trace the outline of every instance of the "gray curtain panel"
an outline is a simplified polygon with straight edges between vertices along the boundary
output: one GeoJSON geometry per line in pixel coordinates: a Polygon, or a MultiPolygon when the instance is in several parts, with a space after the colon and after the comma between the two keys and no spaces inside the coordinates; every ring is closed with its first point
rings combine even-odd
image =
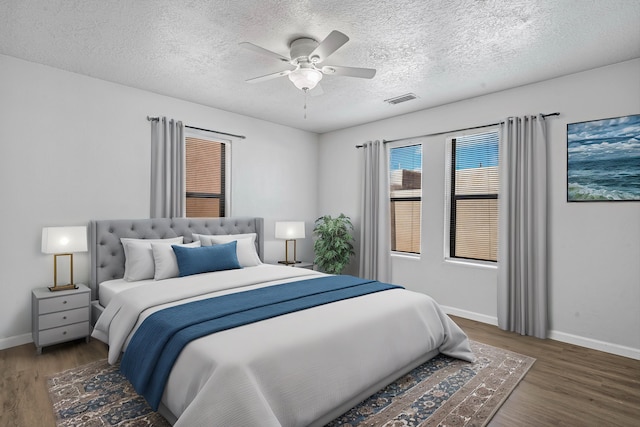
{"type": "Polygon", "coordinates": [[[160,116],[159,120],[151,120],[151,185],[150,218],[164,218],[181,217],[185,216],[184,137],[184,130],[182,122],[160,116]]]}
{"type": "Polygon", "coordinates": [[[545,119],[542,115],[511,118],[505,121],[500,127],[500,171],[501,187],[499,195],[498,297],[498,323],[500,328],[540,338],[546,338],[548,326],[547,285],[548,281],[547,262],[547,140],[545,119]]]}
{"type": "Polygon", "coordinates": [[[387,151],[383,141],[367,141],[362,148],[364,172],[361,205],[360,265],[358,274],[363,278],[387,282],[391,280],[390,237],[390,212],[388,166],[387,151]]]}

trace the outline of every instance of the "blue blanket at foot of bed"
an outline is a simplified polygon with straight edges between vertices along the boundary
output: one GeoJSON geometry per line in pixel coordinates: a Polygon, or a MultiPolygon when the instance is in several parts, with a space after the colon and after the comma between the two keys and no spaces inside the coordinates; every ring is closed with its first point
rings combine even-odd
{"type": "Polygon", "coordinates": [[[153,409],[157,410],[170,372],[175,361],[184,347],[191,341],[210,334],[324,304],[386,290],[403,287],[349,276],[327,276],[235,293],[167,308],[152,314],[144,321],[133,336],[121,360],[121,369],[139,394],[143,395],[153,409]]]}

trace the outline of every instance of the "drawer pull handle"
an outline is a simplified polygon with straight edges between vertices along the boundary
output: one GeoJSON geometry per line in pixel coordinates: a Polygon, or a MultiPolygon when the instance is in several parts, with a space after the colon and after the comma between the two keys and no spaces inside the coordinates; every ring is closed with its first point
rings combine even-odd
{"type": "Polygon", "coordinates": [[[67,318],[67,316],[63,316],[63,320],[66,320],[67,318]]]}
{"type": "Polygon", "coordinates": [[[65,300],[64,299],[63,304],[67,304],[67,301],[65,300]]]}
{"type": "Polygon", "coordinates": [[[64,330],[63,335],[66,335],[67,333],[67,331],[65,331],[64,330]]]}

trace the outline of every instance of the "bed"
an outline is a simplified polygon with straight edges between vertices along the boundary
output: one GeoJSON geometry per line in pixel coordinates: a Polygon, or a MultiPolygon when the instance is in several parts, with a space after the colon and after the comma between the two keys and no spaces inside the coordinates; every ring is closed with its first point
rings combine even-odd
{"type": "MultiPolygon", "coordinates": [[[[178,350],[156,395],[159,412],[174,426],[323,426],[395,379],[440,353],[471,361],[473,357],[467,337],[430,297],[390,285],[345,276],[335,277],[311,270],[264,264],[264,234],[262,218],[104,220],[91,222],[91,270],[95,329],[92,336],[109,345],[109,363],[121,362],[123,371],[136,373],[147,365],[151,352],[162,339],[149,324],[165,315],[174,312],[180,318],[207,316],[222,309],[204,306],[229,300],[236,304],[246,294],[263,301],[282,291],[304,293],[297,301],[316,298],[315,286],[337,283],[331,292],[344,292],[362,286],[372,288],[364,293],[285,312],[213,333],[201,333],[178,350]],[[148,278],[149,272],[131,277],[134,244],[138,246],[151,245],[153,256],[172,247],[182,273],[195,254],[236,254],[239,268],[199,271],[181,278],[166,272],[165,257],[155,257],[155,278],[148,278]],[[143,336],[154,330],[147,342],[143,336]]],[[[242,316],[255,309],[242,308],[242,316]]],[[[172,328],[174,320],[163,320],[172,328]]],[[[138,378],[130,378],[135,386],[138,378]]]]}

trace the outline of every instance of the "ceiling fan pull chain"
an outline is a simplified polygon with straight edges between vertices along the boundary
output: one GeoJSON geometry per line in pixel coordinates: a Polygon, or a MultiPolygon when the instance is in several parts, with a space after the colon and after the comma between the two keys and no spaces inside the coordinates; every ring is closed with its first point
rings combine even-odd
{"type": "Polygon", "coordinates": [[[307,103],[308,89],[304,88],[306,89],[303,89],[304,93],[304,119],[307,119],[307,103]]]}

